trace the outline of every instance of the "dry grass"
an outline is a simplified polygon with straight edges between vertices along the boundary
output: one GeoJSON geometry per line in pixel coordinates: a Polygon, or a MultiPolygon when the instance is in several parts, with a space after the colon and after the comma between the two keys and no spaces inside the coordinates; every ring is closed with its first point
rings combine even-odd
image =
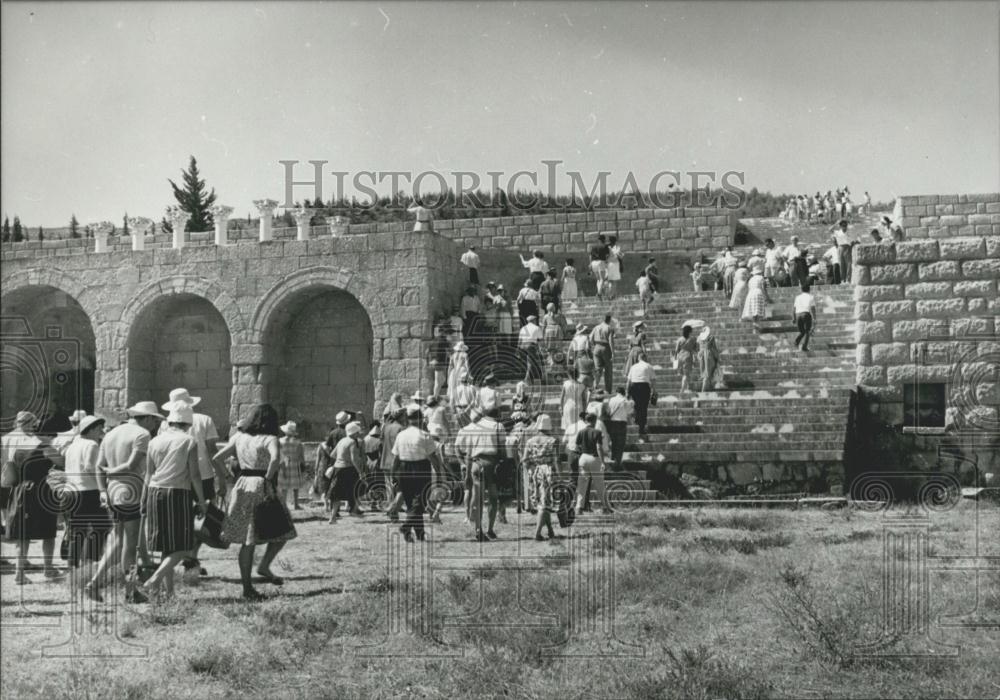
{"type": "MultiPolygon", "coordinates": [[[[995,630],[942,627],[938,618],[975,612],[975,578],[972,572],[930,573],[931,640],[884,633],[881,588],[884,526],[897,514],[704,509],[687,511],[647,510],[619,517],[613,539],[587,538],[586,520],[569,531],[570,538],[537,544],[526,516],[498,529],[502,540],[482,546],[471,542],[454,509],[432,533],[435,574],[408,584],[387,567],[386,544],[397,540],[376,517],[328,526],[308,513],[274,569],[287,579],[282,589],[261,585],[273,598],[252,606],[239,601],[235,551],[204,553],[210,576],[195,586],[179,583],[175,602],[124,608],[116,621],[119,637],[91,633],[65,658],[41,657],[41,648],[68,639],[66,619],[52,614],[67,611],[65,586],[40,582],[18,589],[9,574],[2,577],[0,689],[4,698],[287,697],[386,698],[554,698],[1000,697],[1000,637],[995,630]],[[594,584],[601,561],[615,572],[612,599],[570,596],[568,563],[582,583],[594,584]],[[433,614],[396,617],[399,633],[387,633],[389,597],[433,614]],[[145,654],[135,659],[84,655],[121,650],[124,644],[137,645],[145,654]],[[960,645],[956,656],[906,656],[941,649],[941,643],[960,645]],[[872,643],[881,655],[858,655],[858,644],[872,643]],[[603,631],[602,615],[614,613],[614,634],[603,631]],[[13,627],[38,622],[56,627],[13,627]]],[[[963,502],[956,511],[931,515],[929,544],[936,555],[975,551],[975,505],[963,502]]],[[[980,619],[1000,620],[1000,574],[979,575],[980,619]]],[[[1000,512],[994,506],[979,512],[979,535],[1000,532],[1000,512]]],[[[983,554],[1000,555],[996,537],[979,545],[983,554]]]]}

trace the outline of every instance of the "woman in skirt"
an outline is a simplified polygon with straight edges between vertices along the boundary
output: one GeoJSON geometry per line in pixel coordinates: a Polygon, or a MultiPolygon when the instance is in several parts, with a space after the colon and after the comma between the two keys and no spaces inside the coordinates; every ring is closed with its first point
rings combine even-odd
{"type": "Polygon", "coordinates": [[[682,336],[676,341],[674,352],[674,362],[681,376],[680,394],[692,390],[694,367],[694,362],[698,352],[698,344],[696,338],[692,337],[692,328],[689,324],[682,327],[682,336]]]}
{"type": "Polygon", "coordinates": [[[102,557],[107,537],[114,527],[109,515],[102,504],[101,493],[96,473],[100,442],[103,437],[105,420],[95,416],[87,416],[79,422],[79,432],[64,453],[66,473],[62,502],[67,524],[65,537],[68,541],[67,558],[71,566],[71,585],[73,589],[84,586],[92,579],[94,566],[102,557]]]}
{"type": "Polygon", "coordinates": [[[755,324],[765,318],[767,304],[770,300],[767,294],[765,281],[762,275],[758,272],[752,275],[748,283],[748,291],[741,318],[745,321],[753,321],[755,324]]]}
{"type": "Polygon", "coordinates": [[[750,271],[748,268],[748,263],[740,263],[734,275],[734,287],[729,306],[730,309],[742,310],[744,304],[748,293],[748,283],[750,276],[750,271]]]}
{"type": "Polygon", "coordinates": [[[356,516],[364,515],[357,504],[357,487],[364,464],[360,442],[362,431],[361,423],[355,421],[347,424],[345,437],[340,440],[335,447],[333,464],[326,469],[330,479],[328,499],[333,506],[329,524],[337,523],[342,502],[347,500],[350,514],[356,516]]]}
{"type": "Polygon", "coordinates": [[[167,427],[150,440],[147,456],[145,511],[148,550],[161,552],[161,564],[143,586],[145,594],[154,594],[163,582],[168,597],[173,595],[173,570],[184,559],[190,557],[195,544],[193,502],[197,502],[200,514],[205,514],[208,504],[203,493],[196,441],[188,432],[194,420],[192,405],[177,401],[167,417],[167,427]]]}
{"type": "Polygon", "coordinates": [[[577,272],[574,266],[574,261],[572,258],[566,260],[561,276],[561,284],[562,288],[561,297],[562,301],[567,302],[574,302],[578,297],[577,272]]]}
{"type": "Polygon", "coordinates": [[[307,487],[308,481],[305,471],[305,461],[303,444],[298,438],[296,423],[289,421],[280,428],[284,435],[279,439],[279,443],[282,463],[280,468],[278,490],[286,501],[288,494],[292,493],[292,504],[294,509],[299,510],[299,489],[307,487]]]}
{"type": "Polygon", "coordinates": [[[546,414],[541,414],[535,426],[536,434],[529,438],[524,445],[523,467],[530,473],[530,507],[537,510],[537,520],[535,540],[543,541],[542,530],[546,527],[549,539],[556,538],[551,519],[551,512],[554,507],[553,488],[558,478],[559,452],[559,442],[553,435],[551,418],[546,414]]]}
{"type": "Polygon", "coordinates": [[[296,532],[287,508],[277,497],[273,484],[280,464],[279,428],[277,414],[270,404],[258,404],[253,409],[244,431],[237,434],[231,442],[214,456],[214,460],[224,460],[235,453],[240,465],[241,475],[231,491],[228,511],[222,534],[223,540],[240,543],[239,563],[244,599],[260,600],[265,597],[253,588],[251,578],[256,544],[267,544],[266,550],[257,568],[257,573],[267,581],[275,585],[283,585],[283,580],[271,572],[270,565],[287,541],[296,537],[296,532]]]}
{"type": "Polygon", "coordinates": [[[621,279],[623,253],[618,242],[617,236],[611,235],[608,239],[609,254],[607,262],[607,298],[612,299],[616,296],[617,284],[621,279]]]}
{"type": "Polygon", "coordinates": [[[633,335],[629,339],[629,348],[624,367],[624,374],[627,381],[630,368],[638,359],[640,355],[646,354],[646,346],[647,336],[645,323],[641,321],[636,321],[633,325],[633,335]]]}

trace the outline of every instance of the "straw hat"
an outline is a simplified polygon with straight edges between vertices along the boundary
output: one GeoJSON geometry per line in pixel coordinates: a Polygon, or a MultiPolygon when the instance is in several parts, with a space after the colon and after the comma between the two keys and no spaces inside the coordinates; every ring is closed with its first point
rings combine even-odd
{"type": "Polygon", "coordinates": [[[412,403],[405,407],[405,413],[408,418],[418,417],[423,414],[421,408],[418,404],[412,403]]]}
{"type": "Polygon", "coordinates": [[[633,329],[638,329],[636,328],[644,327],[645,325],[644,321],[637,321],[633,323],[633,329]]]}
{"type": "Polygon", "coordinates": [[[536,315],[530,315],[526,317],[526,321],[530,323],[538,320],[536,315]]]}
{"type": "Polygon", "coordinates": [[[15,420],[15,424],[19,426],[27,424],[33,424],[38,422],[37,418],[31,411],[19,411],[16,415],[15,420]]]}
{"type": "Polygon", "coordinates": [[[152,401],[140,401],[126,410],[127,414],[132,418],[147,417],[155,417],[163,420],[164,416],[158,410],[156,404],[152,401]]]}
{"type": "Polygon", "coordinates": [[[338,425],[344,425],[349,421],[350,417],[348,413],[344,411],[340,411],[335,415],[335,420],[338,425]]]}
{"type": "Polygon", "coordinates": [[[360,423],[356,421],[351,421],[353,422],[348,423],[345,429],[346,433],[348,437],[352,437],[361,433],[362,432],[362,428],[360,423]]]}
{"type": "Polygon", "coordinates": [[[80,409],[73,412],[69,417],[69,421],[75,424],[80,422],[83,418],[87,416],[87,411],[80,409]]]}
{"type": "Polygon", "coordinates": [[[585,333],[589,330],[587,325],[583,323],[579,323],[576,327],[576,334],[585,333]]]}
{"type": "Polygon", "coordinates": [[[186,388],[178,388],[171,391],[169,395],[169,401],[160,407],[166,410],[171,410],[171,404],[178,402],[182,402],[187,404],[190,406],[194,406],[201,402],[201,398],[191,396],[186,388]]]}
{"type": "Polygon", "coordinates": [[[552,422],[551,417],[547,414],[541,414],[538,418],[535,426],[537,430],[542,431],[548,432],[552,430],[552,422]]]}
{"type": "Polygon", "coordinates": [[[96,425],[102,425],[105,423],[105,419],[97,416],[89,415],[81,420],[79,426],[79,431],[81,435],[85,433],[96,425]]]}
{"type": "MultiPolygon", "coordinates": [[[[178,423],[193,424],[193,408],[189,405],[183,402],[175,402],[166,419],[168,423],[178,423]]],[[[81,431],[82,433],[82,424],[81,431]]]]}
{"type": "Polygon", "coordinates": [[[280,426],[280,429],[286,436],[297,437],[297,427],[296,423],[292,421],[288,421],[285,425],[280,426]]]}
{"type": "Polygon", "coordinates": [[[457,352],[467,352],[469,348],[464,342],[459,341],[453,346],[453,350],[457,352]]]}
{"type": "Polygon", "coordinates": [[[698,340],[703,341],[708,339],[711,335],[711,331],[710,326],[706,325],[698,336],[698,340]]]}

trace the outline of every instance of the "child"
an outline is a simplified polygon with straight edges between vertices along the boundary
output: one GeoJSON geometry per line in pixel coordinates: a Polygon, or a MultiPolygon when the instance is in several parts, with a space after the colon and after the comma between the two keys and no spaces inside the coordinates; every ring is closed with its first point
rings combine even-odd
{"type": "Polygon", "coordinates": [[[646,316],[648,305],[653,301],[654,295],[651,283],[647,275],[645,270],[642,270],[636,282],[642,306],[642,315],[646,316]]]}

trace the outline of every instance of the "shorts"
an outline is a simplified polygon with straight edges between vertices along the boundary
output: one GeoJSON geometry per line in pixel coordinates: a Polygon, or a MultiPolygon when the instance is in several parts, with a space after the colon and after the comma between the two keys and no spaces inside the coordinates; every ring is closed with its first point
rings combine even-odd
{"type": "Polygon", "coordinates": [[[115,504],[108,502],[107,509],[114,523],[122,523],[141,520],[141,502],[127,503],[128,502],[115,504]]]}
{"type": "Polygon", "coordinates": [[[478,479],[484,488],[494,487],[496,483],[496,472],[498,464],[497,458],[474,457],[469,476],[470,481],[474,482],[478,479]]]}

